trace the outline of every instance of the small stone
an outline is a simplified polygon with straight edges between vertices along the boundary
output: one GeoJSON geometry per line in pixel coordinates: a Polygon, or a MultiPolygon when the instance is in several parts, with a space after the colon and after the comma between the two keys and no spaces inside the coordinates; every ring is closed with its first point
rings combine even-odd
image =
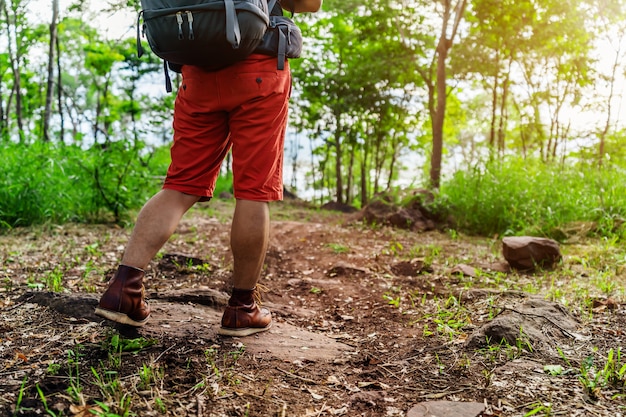
{"type": "Polygon", "coordinates": [[[408,411],[407,417],[477,417],[484,411],[485,407],[483,403],[473,402],[434,401],[420,403],[408,411]]]}

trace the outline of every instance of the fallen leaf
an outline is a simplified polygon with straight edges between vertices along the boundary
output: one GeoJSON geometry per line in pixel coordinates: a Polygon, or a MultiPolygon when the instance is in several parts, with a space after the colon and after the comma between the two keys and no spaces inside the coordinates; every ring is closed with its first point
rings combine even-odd
{"type": "Polygon", "coordinates": [[[327,379],[327,384],[332,385],[340,384],[340,380],[335,376],[334,375],[330,375],[327,379]]]}
{"type": "Polygon", "coordinates": [[[316,393],[313,391],[309,389],[307,391],[310,393],[314,400],[320,400],[324,398],[324,396],[316,393]]]}
{"type": "Polygon", "coordinates": [[[70,407],[70,411],[73,417],[91,417],[97,414],[103,413],[103,410],[99,406],[83,405],[76,405],[72,404],[70,407]]]}

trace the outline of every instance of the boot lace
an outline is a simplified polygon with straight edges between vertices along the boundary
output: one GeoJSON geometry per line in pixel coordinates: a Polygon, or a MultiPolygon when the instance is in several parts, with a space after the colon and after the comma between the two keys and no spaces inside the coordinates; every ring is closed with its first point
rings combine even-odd
{"type": "Polygon", "coordinates": [[[257,283],[253,295],[255,301],[259,306],[262,305],[262,294],[260,293],[267,293],[271,290],[266,286],[262,284],[257,283]]]}

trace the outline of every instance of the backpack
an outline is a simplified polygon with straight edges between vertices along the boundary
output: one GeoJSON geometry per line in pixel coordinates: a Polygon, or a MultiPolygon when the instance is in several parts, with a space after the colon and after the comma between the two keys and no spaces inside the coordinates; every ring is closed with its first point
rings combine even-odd
{"type": "Polygon", "coordinates": [[[151,49],[157,56],[163,59],[167,93],[172,91],[168,67],[179,73],[181,65],[191,65],[200,66],[209,70],[219,70],[244,59],[253,53],[262,40],[270,24],[269,11],[275,4],[277,0],[270,0],[270,7],[267,0],[141,0],[142,9],[137,17],[137,48],[139,58],[144,52],[140,38],[141,27],[151,49]],[[142,18],[144,24],[139,26],[142,18]]]}
{"type": "MultiPolygon", "coordinates": [[[[277,57],[277,69],[284,70],[285,58],[299,58],[301,54],[303,39],[302,34],[298,26],[289,18],[283,15],[282,8],[278,4],[277,11],[270,7],[270,20],[269,27],[264,36],[263,39],[254,52],[257,53],[277,57]]],[[[291,16],[295,14],[293,8],[293,2],[292,5],[291,16]]],[[[273,0],[269,4],[275,3],[273,0]]]]}

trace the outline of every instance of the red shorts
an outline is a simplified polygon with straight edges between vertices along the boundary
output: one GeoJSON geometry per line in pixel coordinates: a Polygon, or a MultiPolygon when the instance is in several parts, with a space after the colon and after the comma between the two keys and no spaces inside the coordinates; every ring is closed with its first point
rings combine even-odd
{"type": "Polygon", "coordinates": [[[163,188],[176,190],[188,194],[200,196],[202,201],[212,197],[222,162],[232,147],[233,190],[235,198],[256,201],[270,201],[281,200],[283,195],[283,166],[284,140],[288,114],[288,102],[291,91],[291,76],[287,62],[284,70],[278,70],[276,58],[263,55],[252,55],[246,60],[217,72],[207,72],[198,67],[184,66],[182,70],[182,81],[176,97],[173,123],[174,139],[171,149],[171,162],[163,188]]]}

